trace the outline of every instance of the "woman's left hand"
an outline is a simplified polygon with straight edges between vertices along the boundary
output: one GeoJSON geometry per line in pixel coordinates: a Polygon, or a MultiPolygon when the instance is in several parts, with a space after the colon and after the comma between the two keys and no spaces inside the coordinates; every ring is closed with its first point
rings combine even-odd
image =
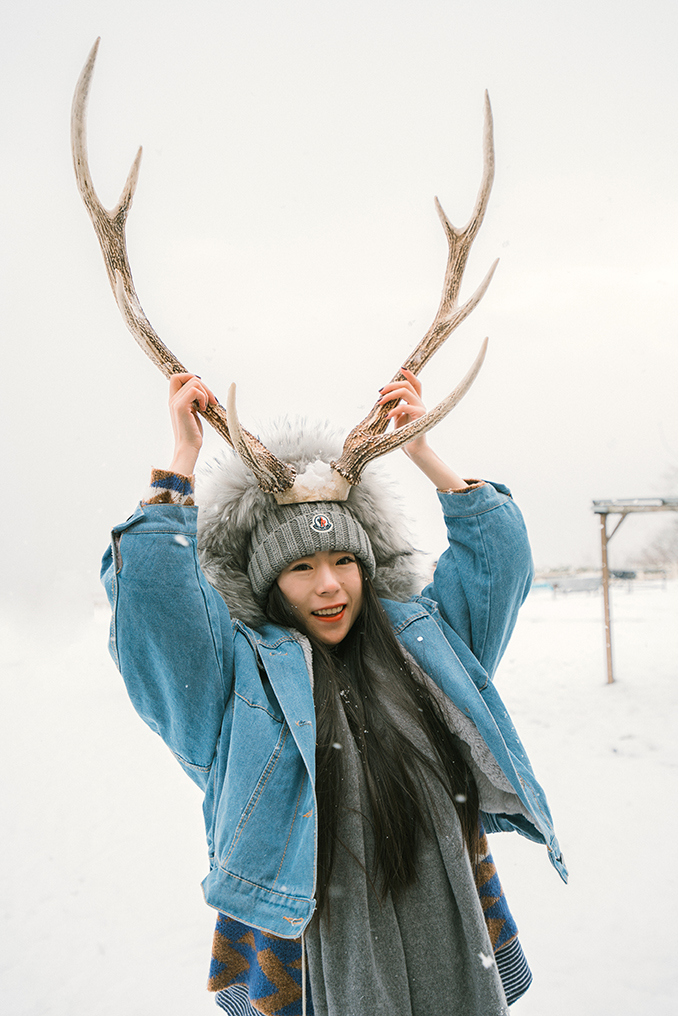
{"type": "MultiPolygon", "coordinates": [[[[388,412],[388,418],[393,420],[396,430],[408,423],[421,417],[427,412],[421,397],[422,389],[421,381],[409,370],[401,368],[404,380],[393,382],[381,388],[381,395],[377,403],[382,405],[395,399],[400,400],[398,405],[388,412]]],[[[421,453],[427,446],[426,434],[422,434],[401,447],[409,455],[421,453]]]]}
{"type": "MultiPolygon", "coordinates": [[[[420,418],[427,412],[421,397],[422,387],[421,383],[411,371],[401,367],[402,380],[391,383],[382,388],[378,403],[382,405],[396,399],[400,400],[397,405],[388,412],[388,417],[393,420],[396,429],[400,428],[412,421],[420,418]]],[[[442,491],[464,490],[469,486],[457,473],[444,463],[428,445],[426,432],[402,446],[403,450],[419,469],[442,491]]]]}

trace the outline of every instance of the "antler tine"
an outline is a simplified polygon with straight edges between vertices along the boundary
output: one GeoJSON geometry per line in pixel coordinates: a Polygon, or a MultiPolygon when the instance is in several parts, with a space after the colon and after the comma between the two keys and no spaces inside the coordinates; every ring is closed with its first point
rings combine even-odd
{"type": "Polygon", "coordinates": [[[295,468],[282,462],[270,452],[255,438],[240,426],[235,403],[236,386],[233,382],[228,389],[226,408],[229,429],[235,449],[244,463],[255,475],[260,488],[269,493],[281,493],[292,486],[297,475],[295,468]],[[292,475],[292,483],[287,483],[290,471],[292,475]]]}
{"type": "MultiPolygon", "coordinates": [[[[140,303],[134,285],[126,249],[125,226],[136,188],[142,151],[141,147],[134,160],[118,203],[111,212],[104,208],[95,190],[88,165],[86,130],[86,115],[89,90],[100,39],[98,38],[91,50],[77,83],[73,100],[71,119],[71,137],[73,161],[78,188],[95,230],[102,252],[107,273],[116,301],[128,328],[140,346],[167,378],[178,373],[187,373],[186,369],[162,341],[150,324],[140,303]]],[[[267,492],[284,492],[294,484],[295,471],[289,466],[277,459],[252,435],[242,431],[251,453],[261,458],[264,475],[268,477],[268,486],[262,486],[267,492]]],[[[233,445],[229,431],[225,408],[218,403],[198,411],[229,444],[233,445]]]]}
{"type": "Polygon", "coordinates": [[[360,482],[360,477],[366,465],[371,461],[398,448],[431,429],[449,414],[467,393],[479,373],[486,354],[489,339],[485,338],[475,361],[459,385],[443,400],[434,408],[421,417],[388,434],[376,434],[358,433],[357,427],[347,439],[340,459],[332,463],[332,467],[354,485],[360,482]],[[348,444],[353,436],[353,445],[348,444]]]}
{"type": "Polygon", "coordinates": [[[89,169],[86,136],[86,116],[89,91],[100,39],[96,39],[76,86],[72,107],[71,134],[73,161],[78,188],[95,230],[102,252],[109,281],[119,307],[130,330],[141,347],[166,376],[186,372],[185,368],[162,342],[150,324],[142,308],[134,287],[126,249],[125,225],[135,192],[142,153],[142,148],[138,150],[117,205],[111,212],[105,209],[95,190],[89,169]]]}
{"type": "MultiPolygon", "coordinates": [[[[495,165],[493,135],[493,122],[489,95],[485,91],[484,104],[483,156],[483,173],[473,212],[467,224],[459,230],[450,223],[436,196],[435,205],[448,242],[448,255],[441,300],[433,322],[423,338],[403,364],[405,368],[417,375],[450,335],[465,319],[479,303],[490,284],[498,263],[498,259],[493,263],[485,277],[473,294],[461,307],[457,306],[461,283],[471,247],[484,218],[494,178],[495,165]]],[[[388,413],[398,402],[393,401],[381,405],[377,402],[366,417],[356,426],[346,439],[341,457],[331,465],[354,485],[358,483],[364,466],[372,459],[412,439],[412,434],[387,447],[377,439],[388,427],[388,413]]],[[[429,429],[449,412],[465,393],[475,377],[484,357],[484,345],[481,353],[461,385],[451,395],[458,393],[469,377],[473,376],[457,399],[424,430],[429,429]]],[[[404,378],[399,370],[390,381],[395,382],[404,378]]],[[[409,425],[398,430],[398,435],[408,431],[409,425]]],[[[432,413],[449,403],[445,399],[432,413]]],[[[417,423],[430,417],[429,413],[417,423]]]]}
{"type": "MultiPolygon", "coordinates": [[[[448,256],[441,300],[434,320],[427,333],[405,363],[406,368],[417,374],[451,334],[473,310],[485,293],[492,279],[499,259],[493,263],[483,281],[466,303],[457,308],[457,303],[463,275],[473,242],[482,224],[488,203],[494,178],[495,164],[493,137],[493,122],[489,95],[485,91],[484,102],[483,158],[483,173],[473,212],[467,224],[461,229],[455,228],[448,219],[437,197],[435,201],[436,209],[448,241],[448,256]]],[[[402,376],[398,374],[394,380],[402,376]]]]}

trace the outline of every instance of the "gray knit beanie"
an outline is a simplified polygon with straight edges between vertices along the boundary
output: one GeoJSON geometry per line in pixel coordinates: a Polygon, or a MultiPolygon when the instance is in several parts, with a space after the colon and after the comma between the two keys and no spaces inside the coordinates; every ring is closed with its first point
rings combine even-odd
{"type": "Polygon", "coordinates": [[[256,600],[263,602],[277,577],[285,567],[294,561],[321,551],[343,551],[354,554],[365,566],[370,577],[374,578],[376,568],[374,554],[366,532],[343,502],[307,502],[276,506],[275,511],[266,514],[253,529],[251,536],[251,552],[247,572],[256,600]]]}

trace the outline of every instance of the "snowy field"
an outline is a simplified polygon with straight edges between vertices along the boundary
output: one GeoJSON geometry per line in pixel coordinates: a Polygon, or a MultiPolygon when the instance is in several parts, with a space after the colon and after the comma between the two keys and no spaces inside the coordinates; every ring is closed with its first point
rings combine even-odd
{"type": "MultiPolygon", "coordinates": [[[[190,1016],[218,1012],[205,989],[213,924],[212,912],[203,904],[199,883],[206,871],[199,794],[157,738],[135,716],[105,650],[107,615],[100,607],[68,644],[40,618],[6,620],[3,626],[2,779],[2,1016],[190,1016]]],[[[522,1016],[671,1016],[678,1011],[673,919],[678,907],[675,872],[678,679],[678,582],[663,588],[637,585],[631,592],[615,588],[613,602],[617,684],[606,687],[600,596],[583,593],[555,598],[547,589],[531,592],[497,681],[549,796],[572,879],[566,888],[548,864],[544,850],[516,836],[493,836],[491,846],[534,973],[534,985],[513,1011],[522,1016]]]]}

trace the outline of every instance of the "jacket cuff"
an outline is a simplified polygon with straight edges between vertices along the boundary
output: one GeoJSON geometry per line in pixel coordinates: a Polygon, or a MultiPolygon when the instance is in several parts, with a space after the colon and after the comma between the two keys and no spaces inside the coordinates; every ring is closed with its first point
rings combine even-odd
{"type": "Polygon", "coordinates": [[[158,534],[166,534],[183,537],[196,538],[197,532],[198,506],[178,505],[164,503],[156,504],[146,504],[141,502],[137,507],[134,513],[124,522],[114,527],[111,533],[116,536],[133,529],[135,536],[140,532],[158,534]]]}
{"type": "Polygon", "coordinates": [[[194,475],[187,476],[166,470],[153,468],[151,476],[149,494],[142,504],[171,504],[189,506],[194,506],[195,479],[194,475]]]}
{"type": "Polygon", "coordinates": [[[502,484],[489,481],[485,482],[474,480],[468,480],[470,486],[466,490],[452,493],[437,491],[442,506],[444,515],[451,518],[471,517],[484,513],[502,505],[512,498],[509,488],[502,484]]]}
{"type": "Polygon", "coordinates": [[[485,484],[484,480],[464,478],[464,481],[469,485],[465,488],[459,489],[447,489],[445,490],[437,489],[437,493],[452,494],[467,494],[469,491],[477,489],[485,484]]]}

